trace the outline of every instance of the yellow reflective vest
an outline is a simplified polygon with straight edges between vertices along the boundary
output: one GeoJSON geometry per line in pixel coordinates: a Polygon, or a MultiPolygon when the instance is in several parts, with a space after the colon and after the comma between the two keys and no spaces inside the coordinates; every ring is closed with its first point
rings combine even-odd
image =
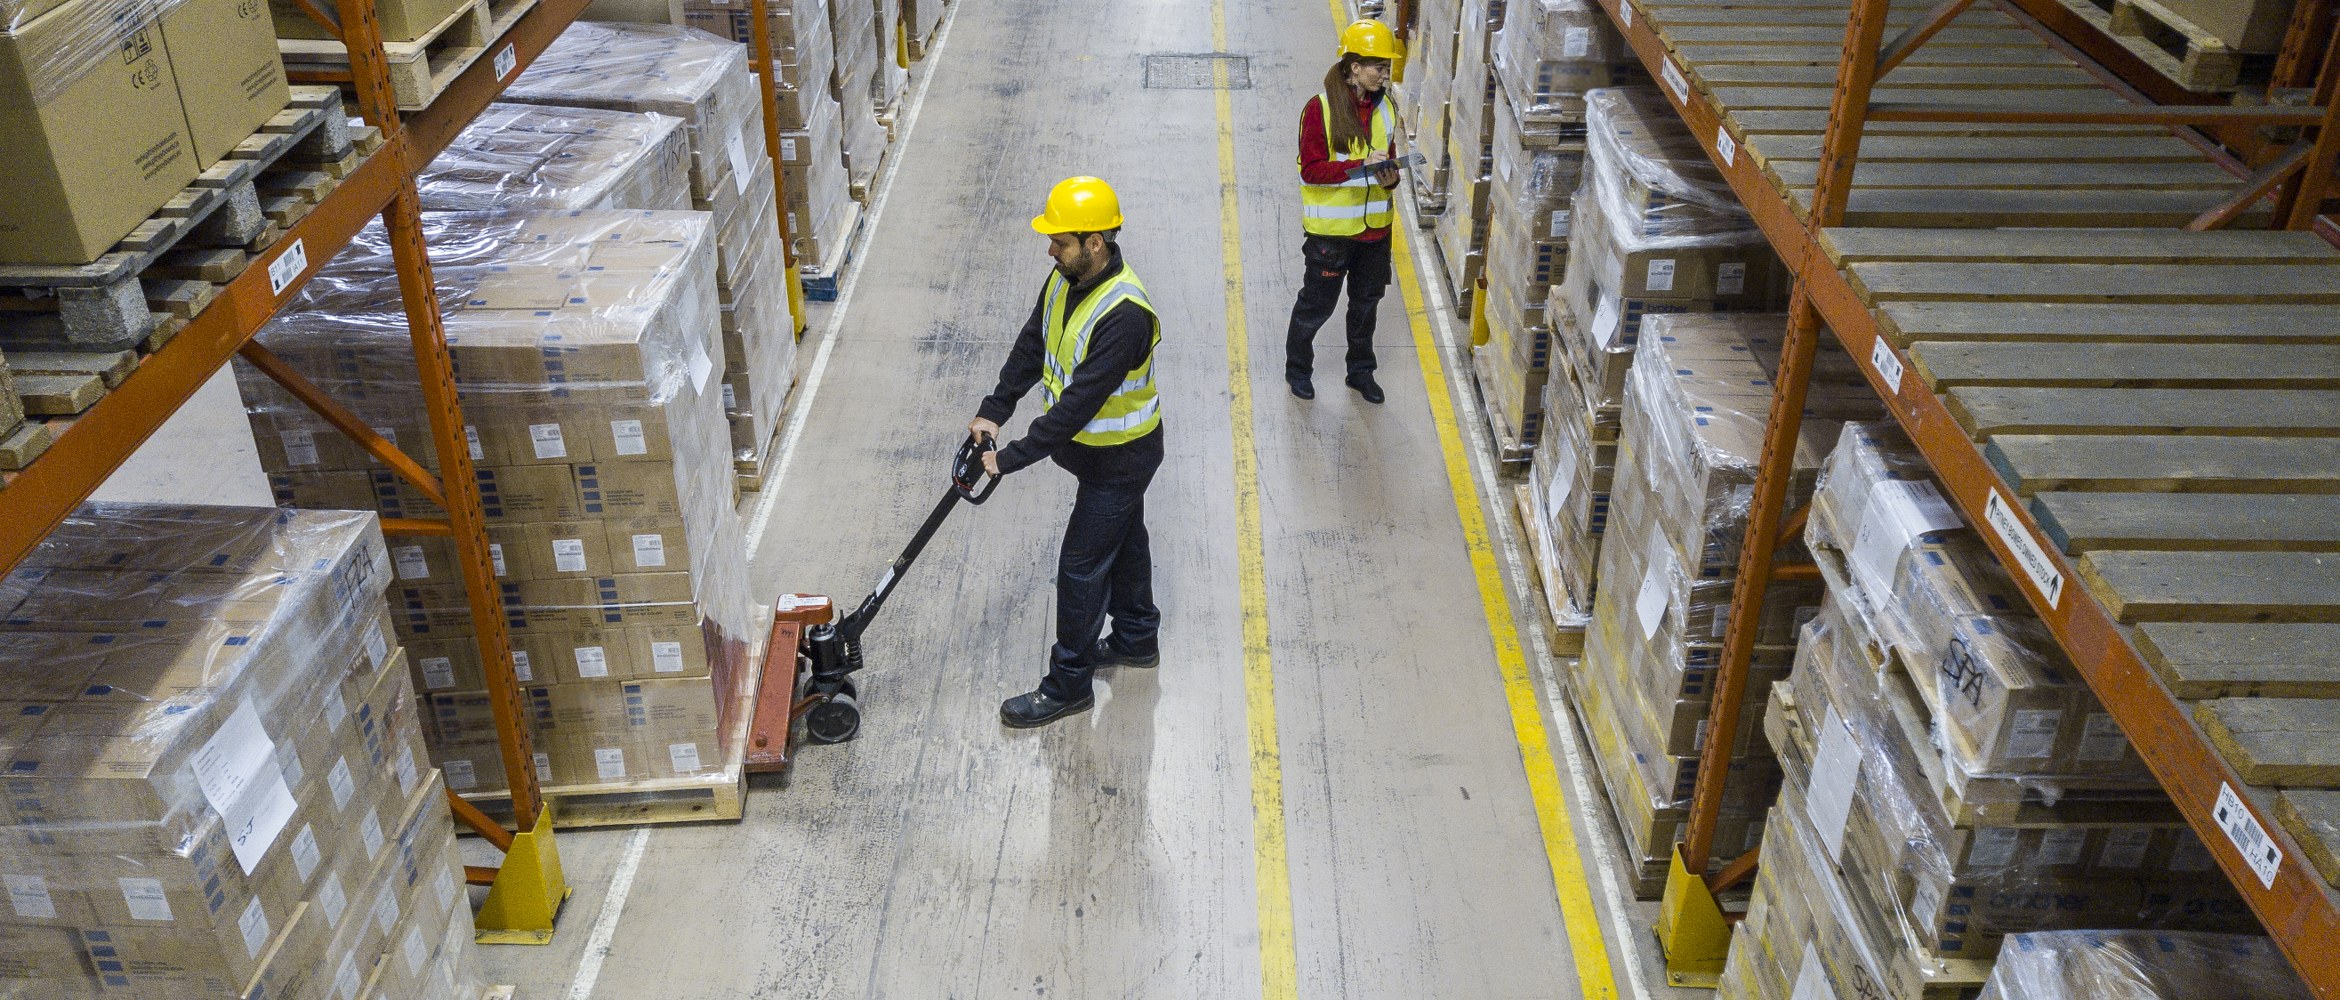
{"type": "MultiPolygon", "coordinates": [[[[1302,184],[1303,224],[1307,234],[1351,238],[1371,229],[1389,228],[1395,216],[1390,191],[1381,185],[1370,171],[1338,184],[1302,184]]],[[[1327,150],[1336,158],[1361,160],[1373,152],[1391,153],[1395,122],[1390,99],[1386,94],[1373,111],[1370,137],[1365,143],[1353,144],[1348,150],[1333,149],[1329,116],[1337,111],[1318,98],[1321,107],[1320,126],[1325,129],[1327,150]]]]}
{"type": "Polygon", "coordinates": [[[1138,440],[1161,425],[1160,400],[1151,376],[1155,349],[1160,340],[1158,314],[1151,308],[1144,286],[1131,269],[1124,265],[1067,314],[1063,303],[1072,283],[1059,272],[1052,271],[1045,292],[1045,361],[1042,374],[1043,413],[1055,405],[1086,355],[1098,322],[1121,302],[1132,302],[1147,313],[1153,324],[1152,340],[1144,361],[1126,375],[1123,383],[1073,439],[1077,443],[1094,446],[1118,445],[1138,440]]]}

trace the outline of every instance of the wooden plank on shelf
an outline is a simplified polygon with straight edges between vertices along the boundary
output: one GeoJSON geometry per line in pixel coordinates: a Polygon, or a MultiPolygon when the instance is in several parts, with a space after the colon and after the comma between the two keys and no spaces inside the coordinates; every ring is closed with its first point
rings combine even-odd
{"type": "MultiPolygon", "coordinates": [[[[1873,93],[1877,103],[1948,104],[2034,110],[2046,101],[2078,110],[2111,110],[2133,106],[2102,88],[2043,90],[2032,88],[2008,88],[1993,90],[1954,89],[1924,86],[1879,85],[1873,93]]],[[[1708,88],[1713,100],[1733,114],[1755,111],[1829,108],[1834,97],[1833,90],[1815,87],[1724,84],[1719,86],[1709,83],[1708,88]]]]}
{"type": "Polygon", "coordinates": [[[2340,788],[2340,700],[2305,698],[2223,698],[2196,704],[2195,715],[2209,741],[2243,781],[2254,785],[2290,788],[2340,788]]]}
{"type": "MultiPolygon", "coordinates": [[[[1854,189],[1924,188],[2038,190],[2109,188],[2128,190],[2175,189],[2215,189],[2222,194],[2235,186],[2235,176],[2211,163],[2197,159],[2191,162],[2164,161],[2141,163],[2061,163],[2026,160],[1999,162],[1977,161],[1946,162],[1862,162],[1854,173],[1854,189]]],[[[1817,161],[1769,161],[1769,174],[1780,186],[1809,189],[1819,173],[1817,161]]]]}
{"type": "Polygon", "coordinates": [[[2078,575],[2118,623],[2129,624],[2157,621],[2246,622],[2340,622],[2340,555],[2318,552],[2181,552],[2097,551],[2084,554],[2078,560],[2078,575]]]}
{"type": "Polygon", "coordinates": [[[1885,303],[1876,312],[1880,332],[1899,346],[1930,339],[2010,341],[2193,342],[2340,343],[2340,306],[2309,304],[2218,305],[2203,303],[2068,303],[1945,301],[1885,303]]]}
{"type": "Polygon", "coordinates": [[[2228,550],[2340,552],[2340,494],[2266,494],[2053,492],[2034,496],[2030,509],[2050,541],[2069,554],[2102,549],[2141,550],[2228,550]]]}
{"type": "Polygon", "coordinates": [[[10,432],[0,434],[0,471],[17,471],[23,469],[45,452],[55,441],[54,431],[48,423],[26,421],[19,424],[10,432]]]}
{"type": "MultiPolygon", "coordinates": [[[[1975,136],[1885,135],[1864,137],[1858,161],[1865,164],[1905,161],[1931,163],[2032,161],[2058,163],[2108,163],[2199,162],[2202,157],[2198,149],[2165,133],[2100,136],[2042,136],[2008,135],[1975,136]]],[[[1749,145],[1765,162],[1818,161],[1823,138],[1821,134],[1766,134],[1749,145]]]]}
{"type": "Polygon", "coordinates": [[[2340,439],[2325,438],[2063,435],[2001,434],[1988,441],[1984,455],[2001,477],[2020,494],[2044,495],[2050,491],[2340,493],[2340,439]]]}
{"type": "MultiPolygon", "coordinates": [[[[1841,55],[1842,28],[1838,28],[1834,38],[1790,44],[1764,43],[1727,37],[1701,41],[1675,40],[1673,48],[1680,58],[1700,66],[1718,64],[1813,64],[1836,65],[1841,55]]],[[[1911,57],[1909,66],[2073,66],[2072,59],[2047,46],[1935,46],[1928,44],[1911,57]]]]}
{"type": "Polygon", "coordinates": [[[119,386],[137,366],[139,356],[129,351],[103,352],[70,352],[27,351],[10,353],[6,358],[7,367],[17,373],[40,375],[74,375],[99,377],[109,389],[119,386]]]}
{"type": "MultiPolygon", "coordinates": [[[[2179,227],[2219,204],[2227,195],[2224,189],[2112,189],[2020,190],[1904,188],[1866,188],[1856,184],[1849,197],[1845,220],[1851,226],[1913,228],[2060,226],[2095,227],[2179,227]]],[[[1808,212],[1810,188],[1794,188],[1789,191],[1790,204],[1799,215],[1808,212]]],[[[2250,210],[2239,222],[2247,226],[2262,224],[2270,212],[2264,206],[2250,210]]]]}
{"type": "MultiPolygon", "coordinates": [[[[2007,299],[2029,302],[2160,302],[2206,304],[2294,303],[2340,304],[2340,256],[2287,264],[2083,264],[2016,262],[1880,262],[1851,264],[1849,277],[1856,291],[1873,304],[1894,301],[1965,301],[2007,299]]],[[[2040,195],[2042,200],[2067,197],[2073,192],[2040,195]]],[[[1920,192],[1892,192],[1911,196],[1920,192]]]]}
{"type": "MultiPolygon", "coordinates": [[[[2004,67],[1906,65],[1895,69],[1888,79],[1899,85],[1963,90],[2038,89],[2102,89],[2102,83],[2074,65],[2047,65],[2004,67]]],[[[1832,91],[1838,69],[1837,61],[1831,59],[1815,63],[1699,64],[1685,68],[1710,88],[1738,84],[1809,87],[1832,91]]],[[[1841,23],[1845,16],[1840,11],[1824,13],[1841,23]]],[[[1869,153],[1864,143],[1863,158],[1869,153]]]]}
{"type": "MultiPolygon", "coordinates": [[[[1792,26],[1688,25],[1676,27],[1659,26],[1659,34],[1673,44],[1718,43],[1739,45],[1770,43],[1841,46],[1845,35],[1843,26],[1792,26]]],[[[1939,33],[1920,51],[1933,55],[1937,50],[1965,47],[2016,50],[2031,48],[2053,52],[2039,36],[2017,25],[2011,23],[1999,26],[1952,26],[1939,33]]]]}
{"type": "Polygon", "coordinates": [[[2331,884],[2340,887],[2340,791],[2317,789],[2292,789],[2277,796],[2276,819],[2293,837],[2312,866],[2331,884]]]}
{"type": "MultiPolygon", "coordinates": [[[[2166,137],[2169,133],[2165,127],[2150,125],[2063,124],[2053,123],[1952,123],[1891,121],[1870,123],[1865,134],[1868,138],[1896,136],[2010,137],[2166,137]]],[[[1772,134],[1822,136],[1829,123],[1829,113],[1825,108],[1741,111],[1728,116],[1734,125],[1749,136],[1772,134]]]]}
{"type": "Polygon", "coordinates": [[[2138,625],[2132,639],[2144,662],[2160,676],[2176,698],[2187,702],[2224,697],[2340,698],[2340,625],[2321,623],[2223,623],[2171,622],[2138,625]]]}
{"type": "Polygon", "coordinates": [[[104,396],[106,389],[103,380],[93,375],[38,375],[16,374],[14,380],[16,391],[28,416],[71,416],[83,412],[104,396]]]}
{"type": "Polygon", "coordinates": [[[1977,440],[2004,434],[2139,434],[2340,437],[2340,391],[2320,390],[2073,389],[2010,387],[1966,387],[1947,393],[1949,413],[1977,440]]]}
{"type": "Polygon", "coordinates": [[[2020,230],[1837,228],[1824,231],[1820,245],[1836,265],[1894,261],[1944,261],[2066,263],[2242,264],[2340,261],[2340,251],[2309,232],[2216,230],[2204,232],[2132,229],[2030,229],[2020,230]]]}
{"type": "Polygon", "coordinates": [[[1922,341],[1909,345],[1910,369],[1938,393],[1965,386],[2020,385],[2066,387],[2340,389],[2340,345],[2220,343],[2139,343],[1922,341]]]}

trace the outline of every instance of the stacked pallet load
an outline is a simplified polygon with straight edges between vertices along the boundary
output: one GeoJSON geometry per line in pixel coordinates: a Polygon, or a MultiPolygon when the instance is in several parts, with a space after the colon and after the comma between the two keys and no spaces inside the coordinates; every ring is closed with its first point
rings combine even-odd
{"type": "Polygon", "coordinates": [[[1583,94],[1611,83],[1611,66],[1626,49],[1601,10],[1580,0],[1517,0],[1496,37],[1492,180],[1485,268],[1488,342],[1477,349],[1475,363],[1506,456],[1522,458],[1539,441],[1543,393],[1552,337],[1545,314],[1547,293],[1564,269],[1571,198],[1581,182],[1585,163],[1583,94]]]}
{"type": "Polygon", "coordinates": [[[518,104],[491,104],[416,176],[424,211],[578,210],[583,209],[691,210],[691,148],[680,119],[664,114],[518,104]]]}
{"type": "MultiPolygon", "coordinates": [[[[757,488],[775,448],[779,418],[794,377],[795,324],[787,299],[784,255],[779,242],[772,163],[766,153],[757,85],[748,68],[746,48],[690,29],[668,25],[581,23],[571,27],[507,91],[506,98],[526,104],[661,114],[681,119],[690,152],[689,187],[694,207],[713,214],[721,311],[723,387],[736,473],[742,486],[757,488]]],[[[833,111],[834,101],[816,100],[823,113],[833,111]]]]}
{"type": "MultiPolygon", "coordinates": [[[[758,636],[732,494],[728,434],[718,389],[716,255],[710,221],[702,212],[587,212],[425,215],[445,321],[519,676],[532,703],[540,780],[551,789],[737,789],[739,702],[753,683],[749,641],[758,636]]],[[[366,230],[259,337],[263,344],[426,466],[438,466],[413,367],[396,269],[380,230],[366,230]]],[[[394,623],[430,705],[431,752],[457,792],[496,792],[505,782],[461,572],[450,540],[418,536],[392,545],[394,623]]],[[[264,377],[237,369],[264,466],[284,506],[377,509],[393,517],[436,517],[437,507],[264,377]]]]}
{"type": "MultiPolygon", "coordinates": [[[[1535,449],[1531,469],[1531,537],[1537,536],[1537,567],[1556,622],[1589,613],[1595,599],[1617,461],[1625,386],[1646,316],[1770,308],[1787,277],[1758,231],[1660,95],[1644,87],[1594,89],[1584,94],[1587,152],[1584,181],[1554,224],[1565,225],[1567,249],[1542,314],[1553,339],[1540,402],[1541,436],[1550,446],[1535,449]]],[[[1599,42],[1587,39],[1587,51],[1600,52],[1599,42]]],[[[1577,27],[1561,20],[1564,33],[1577,27]]]]}
{"type": "MultiPolygon", "coordinates": [[[[829,0],[773,0],[768,6],[767,24],[772,51],[778,128],[783,134],[800,133],[811,127],[827,98],[833,97],[833,84],[837,66],[837,49],[830,20],[829,0]]],[[[683,0],[681,23],[745,45],[753,43],[753,25],[744,5],[713,0],[683,0]]],[[[798,179],[793,173],[788,179],[793,185],[798,179]]]]}
{"type": "MultiPolygon", "coordinates": [[[[1783,316],[1705,314],[1653,318],[1626,387],[1623,425],[1599,577],[1620,583],[1596,594],[1572,690],[1596,750],[1603,781],[1623,828],[1639,891],[1655,895],[1680,835],[1695,782],[1763,436],[1783,316]]],[[[1842,419],[1875,414],[1879,403],[1848,360],[1839,355],[1813,379],[1789,502],[1810,496],[1814,477],[1842,419]]],[[[1768,688],[1793,662],[1796,626],[1821,602],[1817,584],[1775,581],[1758,629],[1744,704],[1750,717],[1761,711],[1768,688]]],[[[1754,844],[1780,771],[1748,725],[1731,750],[1729,792],[1717,841],[1724,856],[1754,844]]]]}
{"type": "Polygon", "coordinates": [[[903,22],[908,30],[907,40],[914,58],[921,58],[932,48],[935,33],[939,28],[945,12],[945,0],[899,0],[903,22]]]}
{"type": "MultiPolygon", "coordinates": [[[[378,0],[373,9],[382,37],[382,66],[399,110],[409,111],[427,108],[479,59],[512,51],[502,39],[538,0],[378,0]]],[[[265,13],[272,13],[284,63],[296,73],[350,73],[349,52],[341,37],[335,5],[307,0],[268,0],[265,13]]],[[[643,0],[602,0],[594,6],[632,7],[643,0]]],[[[248,0],[225,0],[254,7],[248,0]]]]}
{"type": "Polygon", "coordinates": [[[0,872],[9,902],[0,909],[0,995],[32,998],[423,997],[474,1000],[484,991],[476,979],[470,908],[443,783],[427,761],[406,661],[387,620],[388,555],[374,514],[92,503],[73,513],[0,584],[0,753],[9,762],[0,819],[0,872]]]}
{"type": "Polygon", "coordinates": [[[2010,938],[1985,987],[1981,1000],[2063,1000],[2074,996],[2112,1000],[2307,1000],[2312,995],[2270,939],[2261,936],[2176,932],[2069,931],[2026,934],[2010,938]]]}
{"type": "Polygon", "coordinates": [[[1496,86],[1490,55],[1496,34],[1503,24],[1508,0],[1459,0],[1457,35],[1452,79],[1449,86],[1446,159],[1450,174],[1446,204],[1432,228],[1456,302],[1466,314],[1474,305],[1474,291],[1484,270],[1488,219],[1491,212],[1496,86]]]}
{"type": "Polygon", "coordinates": [[[2055,930],[2165,928],[2244,932],[2257,929],[2243,903],[1982,541],[1947,504],[1915,450],[1891,423],[1846,424],[1811,504],[1806,540],[1829,590],[1820,615],[1805,627],[1793,672],[1773,694],[1764,726],[1786,776],[1761,846],[1763,867],[1726,971],[1725,995],[1775,996],[1800,977],[1821,977],[1839,993],[1911,1000],[1978,989],[2011,936],[2055,930]]]}
{"type": "Polygon", "coordinates": [[[1426,216],[1443,212],[1452,171],[1448,140],[1451,95],[1454,78],[1454,61],[1459,38],[1459,0],[1432,0],[1416,6],[1417,21],[1409,37],[1404,40],[1406,63],[1402,81],[1395,87],[1411,150],[1423,154],[1426,162],[1406,173],[1417,206],[1426,216]]]}
{"type": "MultiPolygon", "coordinates": [[[[894,37],[896,8],[880,0],[828,0],[837,53],[832,89],[841,106],[839,129],[849,187],[863,198],[884,157],[890,137],[878,118],[879,109],[891,102],[889,82],[896,74],[894,37]]],[[[826,259],[809,254],[807,261],[826,259]]]]}

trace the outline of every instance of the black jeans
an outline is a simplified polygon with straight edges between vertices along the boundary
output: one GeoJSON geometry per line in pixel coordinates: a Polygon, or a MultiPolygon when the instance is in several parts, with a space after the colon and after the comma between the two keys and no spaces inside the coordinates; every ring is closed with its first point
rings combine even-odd
{"type": "Polygon", "coordinates": [[[1160,612],[1153,599],[1149,534],[1144,523],[1144,496],[1151,475],[1136,482],[1082,479],[1064,536],[1057,577],[1057,640],[1052,650],[1050,670],[1039,689],[1060,700],[1075,701],[1089,697],[1094,666],[1090,659],[1109,614],[1113,628],[1109,641],[1122,652],[1148,656],[1157,653],[1160,612]]]}
{"type": "Polygon", "coordinates": [[[1392,277],[1391,238],[1369,241],[1311,235],[1303,241],[1305,272],[1302,287],[1292,312],[1287,338],[1287,380],[1306,378],[1312,374],[1314,336],[1335,310],[1345,281],[1348,295],[1346,368],[1350,376],[1371,374],[1377,367],[1372,342],[1376,324],[1378,305],[1392,277]]]}

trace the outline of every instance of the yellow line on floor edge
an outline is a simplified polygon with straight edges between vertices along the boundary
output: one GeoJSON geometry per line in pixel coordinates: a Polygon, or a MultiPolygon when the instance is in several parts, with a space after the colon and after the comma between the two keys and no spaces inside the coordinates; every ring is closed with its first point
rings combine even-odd
{"type": "MultiPolygon", "coordinates": [[[[1270,653],[1260,496],[1239,221],[1233,117],[1228,69],[1224,60],[1214,60],[1220,189],[1221,247],[1225,277],[1226,346],[1231,407],[1244,659],[1244,680],[1252,791],[1262,1000],[1297,1000],[1297,964],[1286,833],[1281,760],[1270,653]]],[[[1212,0],[1214,50],[1227,51],[1225,0],[1212,0]]]]}

